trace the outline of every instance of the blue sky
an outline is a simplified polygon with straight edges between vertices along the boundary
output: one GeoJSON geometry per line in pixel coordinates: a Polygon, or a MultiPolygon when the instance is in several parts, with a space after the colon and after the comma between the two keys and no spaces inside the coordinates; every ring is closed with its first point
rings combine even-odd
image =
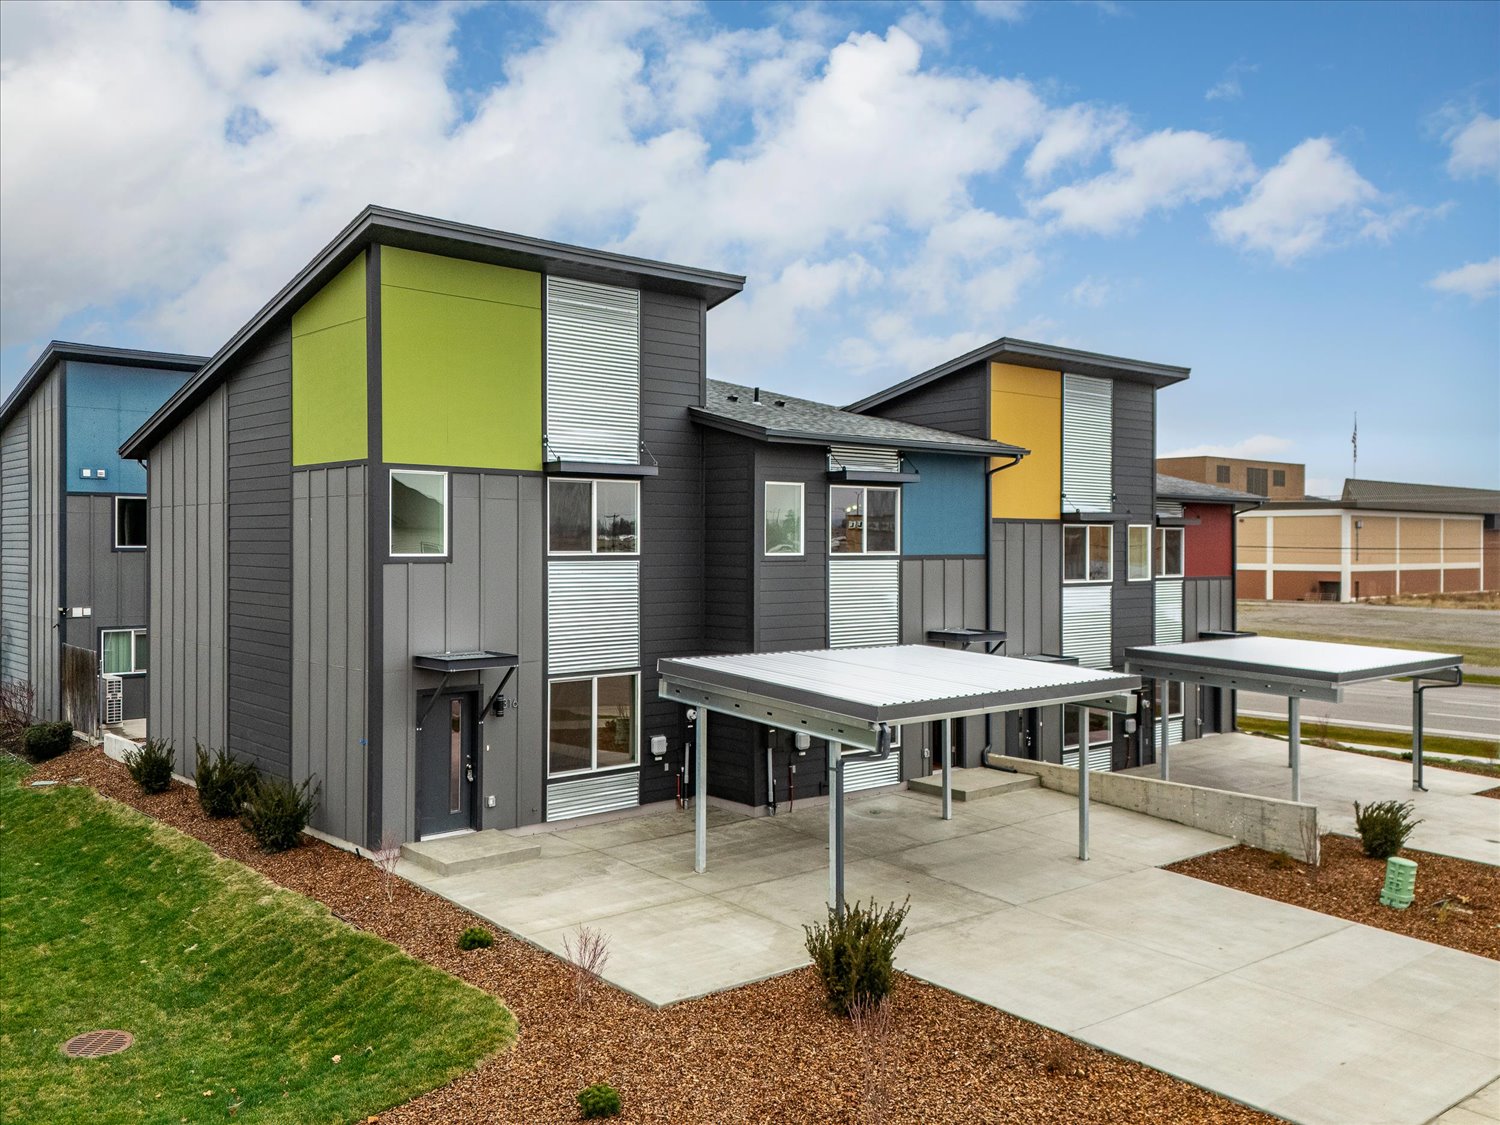
{"type": "Polygon", "coordinates": [[[210,353],[367,202],[748,274],[747,291],[710,316],[711,374],[844,403],[1003,334],[1193,367],[1193,379],[1161,395],[1160,451],[1215,450],[1306,461],[1314,488],[1334,489],[1349,469],[1349,429],[1359,411],[1361,476],[1497,487],[1500,473],[1500,5],[1001,3],[611,5],[5,5],[0,8],[0,383],[8,389],[49,337],[210,353]]]}

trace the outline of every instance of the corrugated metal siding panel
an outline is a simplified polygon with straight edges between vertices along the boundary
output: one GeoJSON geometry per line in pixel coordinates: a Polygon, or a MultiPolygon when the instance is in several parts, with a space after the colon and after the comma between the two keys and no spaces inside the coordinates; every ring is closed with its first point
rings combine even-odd
{"type": "Polygon", "coordinates": [[[1154,644],[1174,644],[1183,642],[1183,584],[1181,580],[1164,580],[1155,582],[1155,619],[1154,644]]]}
{"type": "Polygon", "coordinates": [[[1112,380],[1063,373],[1063,510],[1094,511],[1111,511],[1113,490],[1112,419],[1112,380]]]}
{"type": "Polygon", "coordinates": [[[1184,719],[1180,717],[1169,720],[1169,729],[1171,742],[1174,746],[1181,743],[1184,739],[1184,719]]]}
{"type": "Polygon", "coordinates": [[[57,611],[64,598],[60,560],[63,513],[61,478],[63,461],[62,396],[64,364],[60,364],[34,390],[27,404],[29,471],[31,502],[29,512],[29,548],[30,678],[34,689],[36,718],[55,721],[62,718],[61,683],[61,650],[57,611]]]}
{"type": "Polygon", "coordinates": [[[874,469],[898,472],[901,466],[901,454],[896,448],[889,448],[831,445],[828,454],[828,465],[830,469],[847,468],[874,469]]]}
{"type": "MultiPolygon", "coordinates": [[[[1090,746],[1087,757],[1089,770],[1096,772],[1106,772],[1112,770],[1112,758],[1113,748],[1110,742],[1090,746]]],[[[1078,754],[1076,750],[1068,750],[1063,753],[1063,765],[1076,768],[1077,764],[1078,754]]]]}
{"type": "Polygon", "coordinates": [[[639,777],[637,770],[592,776],[550,784],[547,789],[546,821],[551,822],[594,814],[636,807],[638,803],[639,777]]]}
{"type": "Polygon", "coordinates": [[[829,645],[834,648],[898,644],[900,639],[900,558],[852,559],[831,558],[829,564],[829,645]]]}
{"type": "Polygon", "coordinates": [[[1062,604],[1063,629],[1062,638],[1062,655],[1077,657],[1082,665],[1107,670],[1111,665],[1112,592],[1110,586],[1087,586],[1063,587],[1062,604]]]}
{"type": "Polygon", "coordinates": [[[640,568],[638,560],[592,559],[553,559],[548,566],[547,638],[549,675],[634,667],[640,665],[640,568]]]}
{"type": "Polygon", "coordinates": [[[1158,515],[1178,517],[1184,515],[1184,505],[1180,502],[1158,499],[1155,504],[1155,510],[1158,515]]]}
{"type": "Polygon", "coordinates": [[[546,335],[546,440],[550,458],[634,464],[640,460],[641,356],[640,293],[635,290],[550,276],[547,280],[546,335]]]}
{"type": "Polygon", "coordinates": [[[893,751],[885,760],[856,760],[843,763],[840,768],[844,771],[844,785],[846,793],[899,784],[901,780],[900,771],[900,751],[893,751]]]}
{"type": "Polygon", "coordinates": [[[24,681],[30,679],[30,522],[29,414],[21,410],[0,436],[0,681],[24,681]]]}

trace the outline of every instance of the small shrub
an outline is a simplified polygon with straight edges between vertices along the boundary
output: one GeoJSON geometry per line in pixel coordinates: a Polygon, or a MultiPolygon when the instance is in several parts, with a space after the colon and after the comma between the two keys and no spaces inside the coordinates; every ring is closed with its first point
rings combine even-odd
{"type": "Polygon", "coordinates": [[[614,1087],[607,1083],[596,1083],[585,1088],[576,1096],[582,1117],[586,1119],[609,1117],[619,1115],[622,1109],[620,1095],[614,1087]]]}
{"type": "Polygon", "coordinates": [[[53,759],[71,748],[73,739],[73,727],[69,721],[37,723],[26,727],[21,736],[22,749],[25,756],[32,761],[40,763],[53,759]]]}
{"type": "Polygon", "coordinates": [[[253,766],[235,759],[221,748],[211,756],[202,746],[196,744],[195,780],[198,800],[205,813],[212,818],[224,818],[238,815],[256,787],[258,776],[253,766]]]}
{"type": "Polygon", "coordinates": [[[1078,1078],[1087,1078],[1089,1057],[1085,1049],[1074,1040],[1064,1040],[1052,1044],[1042,1055],[1042,1066],[1047,1073],[1054,1076],[1078,1078]]]}
{"type": "Polygon", "coordinates": [[[313,785],[313,778],[309,777],[298,786],[279,778],[260,778],[245,804],[241,817],[242,824],[264,851],[273,853],[285,851],[297,845],[318,804],[320,788],[313,785]]]}
{"type": "Polygon", "coordinates": [[[575,944],[565,935],[563,939],[564,954],[572,969],[576,1003],[581,1006],[589,1000],[593,987],[600,979],[603,968],[609,958],[609,940],[603,932],[581,925],[577,932],[575,944]]]}
{"type": "Polygon", "coordinates": [[[465,929],[459,936],[457,940],[457,946],[460,950],[467,951],[491,947],[494,941],[493,936],[485,928],[472,926],[465,929]]]}
{"type": "Polygon", "coordinates": [[[165,792],[170,786],[175,765],[175,751],[170,741],[148,739],[145,743],[125,753],[125,763],[132,778],[144,794],[155,794],[165,792]]]}
{"type": "Polygon", "coordinates": [[[1364,854],[1371,858],[1383,860],[1399,854],[1411,833],[1422,820],[1412,819],[1414,803],[1387,800],[1373,803],[1362,808],[1358,802],[1354,802],[1356,828],[1360,837],[1364,854]]]}
{"type": "Polygon", "coordinates": [[[857,1005],[873,1005],[890,994],[894,977],[894,954],[905,935],[903,925],[910,908],[909,898],[901,904],[878,907],[873,897],[868,906],[858,903],[847,906],[841,918],[831,907],[826,922],[804,927],[807,949],[825,988],[829,1008],[840,1015],[851,1016],[857,1005]]]}
{"type": "Polygon", "coordinates": [[[29,681],[16,680],[0,682],[0,750],[21,751],[24,731],[32,724],[34,713],[34,689],[29,681]]]}
{"type": "MultiPolygon", "coordinates": [[[[401,834],[388,828],[382,835],[381,847],[370,855],[372,861],[381,872],[382,886],[389,905],[393,905],[396,870],[401,858],[401,834]]],[[[460,948],[465,948],[460,937],[460,948]]]]}

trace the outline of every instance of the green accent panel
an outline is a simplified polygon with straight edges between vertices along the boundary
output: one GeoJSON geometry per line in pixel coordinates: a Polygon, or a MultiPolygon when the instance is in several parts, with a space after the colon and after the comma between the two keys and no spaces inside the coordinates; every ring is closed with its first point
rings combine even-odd
{"type": "Polygon", "coordinates": [[[292,315],[292,464],[299,465],[364,459],[367,455],[367,366],[365,257],[363,253],[292,315]]]}
{"type": "MultiPolygon", "coordinates": [[[[542,336],[541,309],[383,284],[381,295],[383,424],[384,460],[394,463],[500,469],[540,470],[542,462],[542,336]]],[[[485,266],[510,275],[517,271],[485,266]]]]}
{"type": "Polygon", "coordinates": [[[541,309],[541,277],[537,273],[394,248],[383,247],[381,264],[381,281],[384,285],[541,309]]]}

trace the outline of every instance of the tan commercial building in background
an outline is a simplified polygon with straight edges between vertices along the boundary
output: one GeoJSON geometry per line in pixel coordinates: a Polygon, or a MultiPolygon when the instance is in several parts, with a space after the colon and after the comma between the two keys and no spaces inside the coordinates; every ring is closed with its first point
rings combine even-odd
{"type": "Polygon", "coordinates": [[[1350,601],[1399,595],[1476,592],[1495,588],[1500,574],[1500,491],[1348,480],[1340,499],[1271,503],[1237,517],[1237,596],[1248,599],[1350,601]]]}
{"type": "Polygon", "coordinates": [[[1245,492],[1275,501],[1300,500],[1305,497],[1305,468],[1304,464],[1210,456],[1189,456],[1156,459],[1157,472],[1170,476],[1245,492]]]}

